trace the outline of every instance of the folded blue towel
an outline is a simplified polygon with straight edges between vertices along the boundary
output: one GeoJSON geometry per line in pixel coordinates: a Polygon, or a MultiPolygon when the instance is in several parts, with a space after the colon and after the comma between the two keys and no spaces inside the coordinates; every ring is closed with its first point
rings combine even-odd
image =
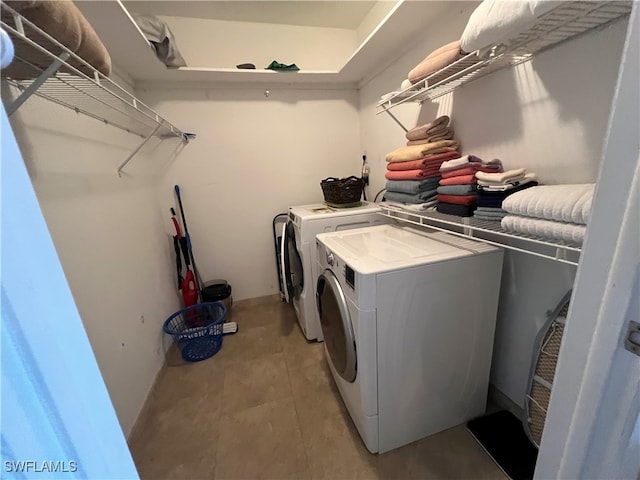
{"type": "Polygon", "coordinates": [[[435,177],[422,180],[388,180],[386,183],[386,190],[389,192],[398,192],[410,194],[414,194],[435,189],[438,185],[440,177],[435,177]]]}

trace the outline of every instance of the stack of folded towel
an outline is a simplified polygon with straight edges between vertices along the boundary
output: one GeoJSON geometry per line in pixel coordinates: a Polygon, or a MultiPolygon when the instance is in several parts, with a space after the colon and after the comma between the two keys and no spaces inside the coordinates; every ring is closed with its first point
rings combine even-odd
{"type": "Polygon", "coordinates": [[[476,200],[478,195],[476,173],[480,172],[495,173],[502,173],[502,164],[500,160],[496,159],[486,162],[473,155],[467,155],[462,157],[443,162],[440,168],[441,179],[439,183],[436,210],[443,213],[461,216],[472,216],[476,206],[476,200]]]}
{"type": "Polygon", "coordinates": [[[454,140],[440,140],[434,142],[400,147],[386,155],[387,169],[385,176],[387,180],[385,199],[391,201],[409,204],[423,204],[431,202],[435,199],[438,182],[440,178],[440,167],[443,162],[461,157],[458,151],[458,142],[454,140]]]}
{"type": "Polygon", "coordinates": [[[468,55],[462,50],[460,41],[456,40],[440,47],[430,53],[408,73],[408,79],[413,85],[423,81],[425,87],[435,84],[448,76],[442,73],[435,73],[468,55]]]}
{"type": "Polygon", "coordinates": [[[424,144],[437,142],[443,140],[452,140],[454,137],[454,133],[453,129],[449,124],[451,118],[445,115],[437,118],[429,123],[415,127],[406,133],[407,142],[407,146],[424,144]]]}
{"type": "Polygon", "coordinates": [[[474,213],[474,217],[482,220],[499,221],[508,213],[502,207],[502,202],[510,195],[521,190],[538,185],[535,173],[527,173],[525,168],[520,168],[498,173],[476,172],[476,176],[478,188],[477,208],[474,213]]]}
{"type": "Polygon", "coordinates": [[[506,230],[556,240],[564,241],[579,245],[583,243],[587,223],[590,215],[595,185],[591,184],[579,184],[575,185],[553,185],[535,186],[511,195],[503,202],[502,207],[509,213],[501,221],[501,226],[506,230]]]}

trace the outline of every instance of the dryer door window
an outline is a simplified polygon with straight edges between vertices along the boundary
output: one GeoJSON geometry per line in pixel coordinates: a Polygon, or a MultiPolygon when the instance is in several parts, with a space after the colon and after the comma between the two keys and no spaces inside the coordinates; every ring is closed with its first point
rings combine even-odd
{"type": "Polygon", "coordinates": [[[342,378],[348,382],[353,382],[356,377],[356,348],[352,324],[345,296],[337,278],[331,270],[327,269],[318,277],[316,296],[317,307],[325,343],[332,365],[342,378]]]}
{"type": "Polygon", "coordinates": [[[304,286],[303,283],[304,279],[302,262],[295,242],[295,232],[292,222],[287,222],[283,228],[281,249],[282,272],[285,300],[290,303],[294,298],[298,299],[301,294],[304,286]]]}

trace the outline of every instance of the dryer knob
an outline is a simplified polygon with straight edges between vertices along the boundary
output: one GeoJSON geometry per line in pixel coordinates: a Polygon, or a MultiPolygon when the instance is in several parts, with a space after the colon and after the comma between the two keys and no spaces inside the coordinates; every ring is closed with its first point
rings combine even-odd
{"type": "Polygon", "coordinates": [[[330,266],[334,266],[334,257],[333,253],[329,252],[327,252],[326,257],[327,262],[330,266]]]}

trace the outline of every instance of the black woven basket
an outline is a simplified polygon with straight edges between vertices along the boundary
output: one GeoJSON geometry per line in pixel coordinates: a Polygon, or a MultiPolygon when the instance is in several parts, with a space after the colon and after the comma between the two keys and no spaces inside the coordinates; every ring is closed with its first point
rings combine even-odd
{"type": "Polygon", "coordinates": [[[362,179],[354,176],[351,176],[346,178],[340,179],[333,177],[329,177],[321,181],[321,186],[325,201],[329,204],[342,205],[351,204],[359,202],[362,194],[363,187],[363,183],[362,179]]]}

